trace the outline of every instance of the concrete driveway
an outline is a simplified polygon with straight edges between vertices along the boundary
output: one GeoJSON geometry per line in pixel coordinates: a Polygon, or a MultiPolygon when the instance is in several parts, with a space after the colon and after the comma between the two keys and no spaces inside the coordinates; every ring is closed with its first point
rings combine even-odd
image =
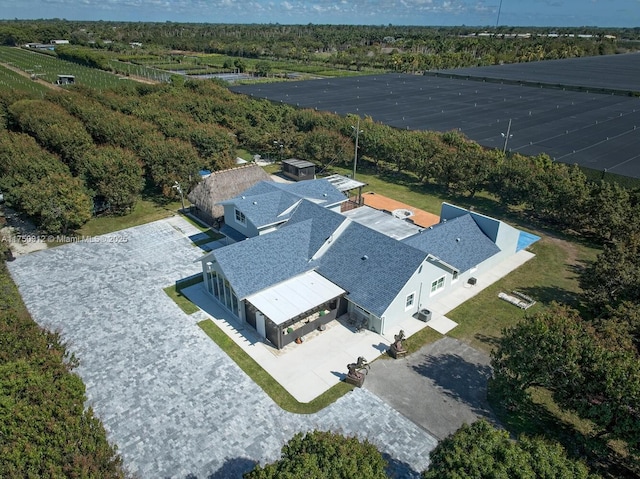
{"type": "Polygon", "coordinates": [[[491,373],[489,356],[460,341],[445,337],[401,359],[389,359],[374,361],[365,382],[365,388],[383,399],[397,410],[440,440],[454,432],[465,423],[471,423],[482,417],[496,422],[486,399],[487,383],[491,373]]]}
{"type": "Polygon", "coordinates": [[[297,432],[314,429],[331,430],[370,439],[391,461],[394,477],[413,477],[428,466],[428,454],[436,446],[436,439],[368,390],[357,389],[315,415],[297,415],[284,412],[219,349],[196,325],[201,314],[185,315],[161,289],[177,280],[199,272],[199,263],[193,263],[203,253],[186,238],[197,231],[181,218],[174,217],[85,242],[66,245],[17,258],[9,267],[32,316],[41,326],[61,331],[70,349],[80,360],[79,373],[87,387],[88,403],[102,420],[112,441],[116,443],[127,467],[142,478],[174,477],[185,478],[233,478],[252,468],[255,462],[269,462],[278,458],[283,444],[297,432]]]}

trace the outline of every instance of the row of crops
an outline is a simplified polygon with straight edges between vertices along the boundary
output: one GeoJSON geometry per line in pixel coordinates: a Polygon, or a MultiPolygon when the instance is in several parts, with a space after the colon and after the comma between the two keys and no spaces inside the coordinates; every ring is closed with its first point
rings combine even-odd
{"type": "Polygon", "coordinates": [[[168,81],[170,77],[170,73],[158,70],[158,67],[154,68],[151,68],[145,65],[137,63],[126,62],[118,60],[110,60],[109,63],[114,70],[122,74],[128,75],[132,75],[153,81],[164,82],[168,81]]]}
{"type": "Polygon", "coordinates": [[[47,87],[37,82],[31,80],[9,69],[0,66],[0,89],[12,89],[26,91],[31,93],[42,94],[47,91],[47,87]]]}
{"type": "Polygon", "coordinates": [[[4,63],[26,72],[33,76],[55,84],[58,75],[74,75],[76,83],[99,89],[109,88],[118,85],[122,80],[129,81],[127,78],[60,59],[53,56],[17,48],[2,46],[0,50],[0,63],[4,63]]]}

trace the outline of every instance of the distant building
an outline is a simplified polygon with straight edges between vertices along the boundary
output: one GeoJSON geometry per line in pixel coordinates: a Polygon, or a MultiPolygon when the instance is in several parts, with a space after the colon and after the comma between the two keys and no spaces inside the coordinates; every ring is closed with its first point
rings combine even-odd
{"type": "Polygon", "coordinates": [[[62,45],[69,44],[69,40],[52,40],[49,42],[53,45],[62,45]]]}
{"type": "Polygon", "coordinates": [[[57,79],[56,84],[59,85],[68,85],[75,84],[75,76],[73,75],[57,75],[57,79]]]}
{"type": "Polygon", "coordinates": [[[24,45],[24,46],[31,49],[36,49],[45,50],[43,49],[50,50],[54,50],[55,46],[51,44],[33,43],[28,43],[24,45]]]}

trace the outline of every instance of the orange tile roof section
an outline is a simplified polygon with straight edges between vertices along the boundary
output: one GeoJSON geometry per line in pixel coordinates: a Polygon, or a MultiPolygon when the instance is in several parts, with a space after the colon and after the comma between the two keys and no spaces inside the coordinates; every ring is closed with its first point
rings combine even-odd
{"type": "Polygon", "coordinates": [[[395,210],[408,210],[414,214],[406,219],[421,227],[426,228],[440,222],[440,218],[439,216],[422,210],[373,192],[367,192],[362,195],[364,204],[375,209],[391,213],[395,210]]]}

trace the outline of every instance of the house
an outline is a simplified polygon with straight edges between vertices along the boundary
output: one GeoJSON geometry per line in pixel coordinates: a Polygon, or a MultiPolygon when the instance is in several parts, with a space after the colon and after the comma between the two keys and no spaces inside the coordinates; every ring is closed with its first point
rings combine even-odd
{"type": "Polygon", "coordinates": [[[53,45],[66,45],[70,43],[69,40],[59,39],[55,39],[50,41],[50,43],[53,45]]]}
{"type": "Polygon", "coordinates": [[[311,162],[294,158],[290,158],[282,161],[282,174],[287,177],[297,181],[311,180],[315,179],[315,164],[311,162]]]}
{"type": "Polygon", "coordinates": [[[256,186],[235,199],[224,202],[225,215],[241,215],[240,223],[269,226],[268,230],[252,231],[244,240],[210,252],[201,259],[205,289],[241,322],[249,324],[276,347],[281,348],[300,337],[346,313],[372,331],[384,334],[396,329],[402,320],[416,315],[442,295],[475,282],[476,277],[516,252],[520,231],[498,220],[445,203],[442,207],[440,223],[400,240],[351,220],[334,207],[314,201],[310,193],[287,206],[293,199],[285,195],[277,195],[273,184],[256,186]],[[270,206],[262,209],[261,203],[270,206]]]}
{"type": "Polygon", "coordinates": [[[214,224],[224,216],[224,207],[217,203],[237,196],[257,183],[263,181],[272,181],[270,176],[259,166],[254,164],[214,172],[203,176],[203,180],[198,183],[188,195],[188,199],[195,207],[193,213],[208,224],[214,224]]]}
{"type": "Polygon", "coordinates": [[[239,196],[219,202],[224,208],[224,225],[219,231],[233,241],[237,241],[271,232],[288,221],[296,206],[304,199],[308,200],[325,208],[330,208],[340,213],[341,204],[347,201],[347,197],[328,181],[324,179],[320,179],[301,183],[283,183],[267,181],[260,182],[245,191],[239,196]]]}

